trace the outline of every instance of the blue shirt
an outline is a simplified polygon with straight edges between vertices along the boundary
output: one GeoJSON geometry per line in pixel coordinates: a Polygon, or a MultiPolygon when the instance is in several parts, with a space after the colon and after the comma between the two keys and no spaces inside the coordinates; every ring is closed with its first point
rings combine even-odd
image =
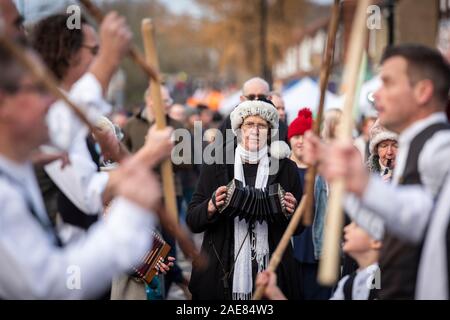
{"type": "MultiPolygon", "coordinates": [[[[314,249],[312,237],[312,226],[308,227],[305,227],[304,231],[299,235],[293,237],[294,247],[294,256],[299,262],[304,263],[317,263],[314,254],[314,249]]],[[[298,172],[301,181],[302,191],[304,188],[305,176],[307,169],[305,168],[297,168],[298,172]]]]}

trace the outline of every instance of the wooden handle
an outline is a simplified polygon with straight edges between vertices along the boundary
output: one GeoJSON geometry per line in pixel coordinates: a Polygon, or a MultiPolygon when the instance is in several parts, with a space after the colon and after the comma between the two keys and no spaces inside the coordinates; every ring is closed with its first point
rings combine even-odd
{"type": "Polygon", "coordinates": [[[319,267],[318,280],[322,285],[331,286],[337,282],[340,262],[340,245],[343,223],[342,200],[345,193],[345,186],[344,181],[337,181],[332,183],[331,188],[331,192],[328,201],[328,212],[325,221],[322,254],[319,267]]]}
{"type": "MultiPolygon", "coordinates": [[[[322,256],[319,266],[318,280],[322,285],[331,286],[336,283],[338,277],[341,235],[343,224],[343,218],[342,203],[345,192],[345,181],[342,179],[338,179],[330,184],[330,196],[328,204],[328,209],[325,227],[322,256]]],[[[337,133],[337,138],[341,141],[347,141],[351,139],[353,124],[353,109],[355,94],[361,61],[367,38],[368,33],[366,23],[366,12],[367,8],[371,2],[370,0],[359,0],[357,9],[353,23],[349,52],[346,66],[347,80],[347,90],[340,129],[337,133]]]]}
{"type": "MultiPolygon", "coordinates": [[[[306,186],[305,193],[277,247],[273,254],[268,266],[267,270],[274,272],[278,266],[286,249],[290,242],[291,238],[295,231],[301,219],[303,218],[303,225],[312,225],[312,205],[314,197],[314,186],[317,169],[315,166],[308,169],[308,170],[305,182],[306,186]]],[[[335,0],[332,12],[332,16],[328,32],[328,36],[325,60],[324,64],[322,65],[321,78],[321,92],[318,115],[315,124],[314,131],[318,134],[320,130],[320,125],[322,120],[322,116],[324,105],[326,89],[332,64],[334,47],[339,19],[339,0],[335,0]]],[[[265,286],[257,286],[253,296],[253,300],[257,300],[261,299],[265,290],[265,286]]]]}
{"type": "MultiPolygon", "coordinates": [[[[175,191],[174,184],[174,178],[172,164],[169,158],[161,163],[161,171],[166,210],[170,214],[174,221],[178,221],[178,217],[175,191]]],[[[159,68],[158,58],[153,33],[153,25],[150,19],[145,19],[142,21],[141,28],[147,61],[147,64],[152,65],[157,71],[159,68]]],[[[166,127],[166,117],[161,96],[161,85],[159,81],[151,79],[150,84],[151,94],[153,102],[152,111],[155,117],[156,125],[158,129],[162,129],[166,127]]]]}
{"type": "MultiPolygon", "coordinates": [[[[314,125],[314,132],[318,137],[320,134],[320,130],[323,116],[325,99],[330,75],[333,63],[334,51],[335,44],[338,26],[339,24],[340,2],[339,0],[335,0],[332,9],[331,17],[328,30],[328,34],[324,61],[321,68],[320,79],[320,97],[317,115],[314,125]]],[[[309,227],[313,221],[313,212],[314,188],[317,171],[317,166],[313,166],[308,169],[305,179],[305,194],[308,196],[305,207],[305,213],[302,219],[302,224],[309,227]]]]}
{"type": "MultiPolygon", "coordinates": [[[[158,72],[159,72],[159,63],[158,56],[155,44],[156,42],[154,38],[154,27],[151,19],[142,19],[141,28],[147,65],[148,64],[158,72]]],[[[161,95],[161,85],[159,81],[151,79],[150,84],[151,95],[153,103],[153,109],[149,111],[154,115],[156,124],[158,129],[162,129],[166,127],[166,115],[164,111],[164,106],[161,95]]]]}
{"type": "MultiPolygon", "coordinates": [[[[299,205],[291,218],[287,228],[283,235],[270,260],[268,265],[267,270],[274,272],[277,268],[287,247],[290,243],[291,238],[295,231],[305,210],[306,197],[303,196],[299,205]]],[[[266,286],[257,286],[253,295],[252,300],[260,300],[262,297],[266,286]]]]}
{"type": "MultiPolygon", "coordinates": [[[[142,69],[147,75],[150,79],[158,80],[158,74],[146,61],[142,55],[136,47],[132,46],[129,51],[128,54],[132,61],[142,69]]],[[[96,6],[89,0],[78,0],[83,4],[87,10],[94,18],[99,25],[103,22],[104,16],[100,9],[96,6]]]]}

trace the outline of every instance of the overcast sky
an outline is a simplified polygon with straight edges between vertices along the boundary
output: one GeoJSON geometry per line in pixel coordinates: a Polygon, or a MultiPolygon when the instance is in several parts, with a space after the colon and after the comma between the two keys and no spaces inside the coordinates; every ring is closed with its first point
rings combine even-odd
{"type": "MultiPolygon", "coordinates": [[[[185,13],[187,12],[195,16],[201,15],[201,11],[198,6],[194,5],[194,1],[192,0],[160,0],[160,2],[164,3],[171,11],[178,14],[181,13],[185,13]]],[[[328,4],[332,4],[333,0],[308,0],[311,2],[324,5],[328,4]]]]}
{"type": "MultiPolygon", "coordinates": [[[[23,14],[25,14],[26,18],[31,20],[38,19],[43,15],[48,15],[48,12],[59,10],[66,5],[66,3],[71,1],[69,0],[64,0],[66,1],[58,0],[59,1],[51,0],[14,0],[19,10],[23,14]]],[[[195,5],[195,0],[160,0],[160,2],[164,4],[173,12],[177,14],[185,13],[189,13],[194,16],[202,16],[202,11],[199,6],[195,5]]],[[[331,4],[334,0],[308,0],[318,4],[331,4]]],[[[94,0],[97,1],[102,1],[100,0],[94,0]]]]}

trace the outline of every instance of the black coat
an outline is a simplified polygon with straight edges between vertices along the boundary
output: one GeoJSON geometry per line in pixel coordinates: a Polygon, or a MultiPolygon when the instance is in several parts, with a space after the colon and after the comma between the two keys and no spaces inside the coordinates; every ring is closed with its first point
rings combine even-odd
{"type": "MultiPolygon", "coordinates": [[[[209,220],[207,216],[207,206],[212,194],[218,187],[226,185],[233,179],[234,171],[234,165],[215,164],[211,165],[203,165],[197,187],[189,206],[186,220],[189,227],[195,233],[205,232],[201,250],[208,260],[208,267],[204,270],[199,270],[194,262],[189,288],[192,294],[193,299],[214,300],[231,299],[232,283],[233,276],[230,272],[234,258],[234,219],[224,215],[216,214],[209,220]]],[[[290,243],[277,270],[278,284],[285,295],[290,299],[301,299],[299,278],[294,260],[292,247],[290,243]]],[[[281,159],[277,174],[269,176],[268,185],[279,182],[286,192],[291,192],[299,203],[301,196],[301,186],[295,163],[288,159],[281,159]]],[[[268,223],[269,238],[268,238],[270,255],[274,252],[288,224],[284,219],[273,223],[268,223]]]]}

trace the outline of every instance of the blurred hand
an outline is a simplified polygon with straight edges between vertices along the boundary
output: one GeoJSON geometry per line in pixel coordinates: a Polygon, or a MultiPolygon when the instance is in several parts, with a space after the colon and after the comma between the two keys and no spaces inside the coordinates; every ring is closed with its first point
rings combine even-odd
{"type": "Polygon", "coordinates": [[[321,162],[326,156],[326,146],[324,142],[322,142],[320,138],[311,131],[307,131],[304,136],[303,149],[303,161],[309,166],[313,166],[321,162]]]}
{"type": "Polygon", "coordinates": [[[265,286],[264,296],[271,300],[286,300],[286,298],[277,285],[277,277],[275,273],[271,271],[266,270],[258,274],[256,280],[256,286],[265,286]]]}
{"type": "Polygon", "coordinates": [[[129,161],[135,163],[139,163],[151,167],[155,166],[164,159],[170,156],[173,146],[173,142],[171,137],[173,130],[170,126],[162,130],[157,129],[154,124],[148,131],[145,144],[135,155],[131,157],[129,161]]]}
{"type": "Polygon", "coordinates": [[[94,135],[94,139],[100,144],[101,152],[105,160],[111,160],[109,161],[119,162],[121,159],[121,152],[120,143],[117,139],[115,134],[110,130],[106,128],[96,128],[94,135]]]}
{"type": "Polygon", "coordinates": [[[392,170],[388,170],[390,171],[386,174],[382,176],[382,180],[386,182],[387,182],[391,181],[393,173],[393,171],[392,170]]]}
{"type": "Polygon", "coordinates": [[[103,20],[99,30],[100,38],[100,42],[99,59],[104,59],[114,65],[118,65],[130,48],[131,38],[132,40],[132,34],[128,26],[124,17],[120,16],[114,11],[107,14],[103,20]]]}
{"type": "Polygon", "coordinates": [[[167,274],[167,273],[174,264],[175,258],[171,256],[170,255],[167,259],[166,263],[165,264],[165,260],[161,257],[157,264],[156,263],[155,269],[157,270],[157,274],[161,273],[163,274],[167,274]]]}
{"type": "Polygon", "coordinates": [[[361,155],[351,142],[333,142],[327,152],[327,156],[323,162],[321,172],[327,181],[332,181],[341,178],[345,179],[347,190],[361,197],[368,183],[369,177],[368,171],[361,159],[361,155]]]}
{"type": "Polygon", "coordinates": [[[148,131],[145,143],[145,147],[154,159],[156,164],[157,163],[170,156],[173,146],[172,133],[173,135],[173,128],[167,127],[161,130],[157,129],[155,124],[148,131]]]}
{"type": "MultiPolygon", "coordinates": [[[[216,190],[214,195],[217,208],[219,208],[225,204],[225,200],[226,196],[227,188],[226,186],[221,186],[216,190]]],[[[208,216],[211,217],[218,211],[214,205],[213,203],[213,199],[210,199],[208,203],[208,216]]]]}
{"type": "Polygon", "coordinates": [[[55,162],[53,161],[61,160],[61,169],[63,169],[68,165],[70,164],[70,160],[67,152],[55,153],[46,153],[39,151],[36,152],[31,155],[32,164],[39,167],[43,167],[50,163],[55,162]]]}
{"type": "Polygon", "coordinates": [[[162,195],[161,187],[156,177],[147,166],[142,165],[128,161],[124,161],[124,163],[119,167],[120,171],[120,183],[117,184],[117,195],[122,196],[134,202],[142,207],[155,211],[160,204],[162,195]]]}

